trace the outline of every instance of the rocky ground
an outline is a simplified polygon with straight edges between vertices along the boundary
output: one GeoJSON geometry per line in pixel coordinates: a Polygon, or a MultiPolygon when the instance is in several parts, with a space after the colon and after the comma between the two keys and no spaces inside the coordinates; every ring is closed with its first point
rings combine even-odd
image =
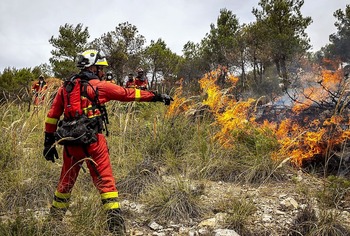
{"type": "MultiPolygon", "coordinates": [[[[127,230],[127,235],[144,236],[255,236],[289,236],[291,227],[295,225],[295,221],[303,210],[311,207],[317,215],[325,209],[321,210],[320,199],[316,197],[318,192],[322,192],[324,185],[323,179],[299,171],[294,174],[290,174],[286,180],[279,182],[269,182],[258,185],[243,185],[231,183],[221,182],[206,181],[200,196],[200,201],[204,208],[210,210],[199,219],[190,219],[189,221],[180,223],[169,222],[165,223],[155,221],[150,218],[145,206],[139,203],[128,200],[122,200],[121,205],[125,215],[127,230]],[[218,208],[212,207],[224,202],[223,199],[237,199],[241,199],[252,202],[255,207],[254,213],[245,224],[246,234],[232,227],[225,227],[224,220],[227,214],[224,210],[225,206],[218,208]]],[[[350,197],[348,194],[345,199],[340,203],[338,209],[332,208],[327,210],[335,214],[342,225],[350,229],[350,197]]],[[[47,208],[36,211],[42,218],[49,214],[47,208]]],[[[10,218],[10,216],[4,215],[0,215],[0,219],[3,221],[10,218]]],[[[350,235],[348,234],[321,234],[326,236],[339,235],[350,235]]],[[[294,234],[294,236],[304,234],[294,234]]]]}
{"type": "MultiPolygon", "coordinates": [[[[224,197],[231,196],[252,201],[256,207],[255,215],[251,215],[250,224],[245,226],[252,235],[267,235],[276,236],[287,235],[297,216],[302,210],[309,206],[317,213],[319,209],[317,198],[312,196],[324,186],[321,180],[301,172],[294,176],[290,176],[289,180],[279,183],[269,183],[257,186],[251,186],[220,182],[206,182],[204,190],[201,199],[207,207],[213,206],[218,201],[224,197]]],[[[140,204],[124,200],[121,205],[125,210],[140,216],[132,219],[127,218],[128,235],[156,235],[160,236],[175,235],[187,235],[192,236],[201,235],[232,236],[240,235],[233,229],[222,227],[222,221],[226,213],[222,212],[216,212],[206,217],[181,224],[175,224],[171,222],[164,224],[141,217],[145,212],[144,207],[140,204]]],[[[343,207],[340,209],[336,210],[344,225],[350,227],[350,207],[343,207]]]]}

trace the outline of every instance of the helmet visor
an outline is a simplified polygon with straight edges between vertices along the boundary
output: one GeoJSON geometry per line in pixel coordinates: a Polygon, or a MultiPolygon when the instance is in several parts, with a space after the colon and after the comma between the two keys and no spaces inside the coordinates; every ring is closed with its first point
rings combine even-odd
{"type": "Polygon", "coordinates": [[[103,51],[99,50],[97,53],[95,60],[95,63],[93,64],[100,66],[108,66],[108,63],[107,62],[105,53],[103,51]]]}
{"type": "Polygon", "coordinates": [[[107,58],[106,57],[105,53],[101,50],[100,49],[97,53],[96,58],[96,60],[101,59],[107,58]]]}

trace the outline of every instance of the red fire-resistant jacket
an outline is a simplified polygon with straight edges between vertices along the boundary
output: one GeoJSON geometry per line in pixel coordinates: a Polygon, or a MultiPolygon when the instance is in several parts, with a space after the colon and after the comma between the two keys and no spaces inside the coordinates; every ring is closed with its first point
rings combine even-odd
{"type": "Polygon", "coordinates": [[[39,92],[47,89],[47,83],[44,81],[38,81],[37,83],[33,84],[32,88],[32,92],[34,93],[38,93],[39,92]]]}
{"type": "MultiPolygon", "coordinates": [[[[101,81],[97,79],[95,79],[88,81],[91,85],[98,88],[98,97],[101,104],[103,104],[111,100],[126,101],[126,102],[135,101],[150,101],[154,98],[154,94],[152,92],[143,90],[136,89],[132,89],[124,88],[118,85],[104,81],[101,81]]],[[[63,87],[60,87],[54,100],[50,110],[47,116],[45,127],[45,131],[51,133],[55,132],[57,127],[57,123],[64,110],[64,106],[62,97],[63,87]]],[[[91,87],[88,86],[88,95],[94,98],[95,94],[91,87]]]]}
{"type": "Polygon", "coordinates": [[[34,105],[38,105],[41,104],[45,97],[44,94],[44,92],[47,88],[47,83],[44,81],[40,81],[40,79],[37,83],[33,84],[32,89],[32,93],[34,94],[33,101],[34,105]]]}
{"type": "Polygon", "coordinates": [[[143,90],[147,90],[148,88],[148,81],[145,77],[142,81],[140,78],[136,77],[134,80],[135,89],[136,88],[138,88],[143,90]]]}

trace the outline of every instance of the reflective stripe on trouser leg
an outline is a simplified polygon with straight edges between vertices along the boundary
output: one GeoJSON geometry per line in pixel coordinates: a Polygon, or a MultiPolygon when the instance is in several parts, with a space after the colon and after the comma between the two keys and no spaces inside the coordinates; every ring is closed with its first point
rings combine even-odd
{"type": "Polygon", "coordinates": [[[69,207],[69,203],[71,195],[70,193],[61,193],[57,191],[56,191],[54,195],[54,199],[52,205],[52,206],[59,209],[67,209],[69,207]]]}
{"type": "Polygon", "coordinates": [[[104,210],[119,209],[120,207],[120,205],[118,201],[118,192],[106,192],[108,193],[104,193],[100,194],[102,203],[103,204],[103,208],[104,210]]]}

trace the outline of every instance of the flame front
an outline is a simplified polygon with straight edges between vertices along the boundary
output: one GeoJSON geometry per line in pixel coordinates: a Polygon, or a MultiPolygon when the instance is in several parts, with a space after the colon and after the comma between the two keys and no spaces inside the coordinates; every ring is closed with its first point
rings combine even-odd
{"type": "MultiPolygon", "coordinates": [[[[349,123],[348,118],[339,112],[340,108],[334,111],[329,111],[329,117],[322,117],[322,121],[317,114],[312,117],[304,117],[302,122],[288,118],[281,120],[277,123],[266,121],[260,123],[256,122],[253,114],[256,99],[248,99],[245,101],[236,101],[233,97],[231,92],[235,90],[238,78],[228,74],[226,81],[229,81],[231,86],[222,91],[217,84],[217,79],[221,72],[220,67],[219,69],[206,74],[199,82],[202,92],[202,99],[201,104],[208,107],[215,120],[212,125],[220,127],[213,138],[222,144],[226,148],[230,148],[235,145],[235,141],[232,132],[239,129],[244,130],[248,124],[253,127],[259,132],[265,130],[270,130],[277,140],[280,146],[278,150],[274,151],[270,156],[275,159],[285,159],[287,156],[293,164],[297,166],[302,166],[305,161],[311,160],[329,155],[330,150],[338,147],[350,137],[349,123]]],[[[300,113],[319,101],[321,103],[327,99],[327,92],[336,91],[340,85],[344,88],[344,84],[341,78],[341,72],[322,71],[321,76],[315,83],[319,86],[307,88],[303,90],[303,96],[299,96],[297,101],[292,109],[295,113],[300,113]]],[[[187,102],[181,95],[181,86],[175,96],[175,101],[171,106],[168,112],[168,116],[178,115],[180,111],[184,111],[195,108],[199,104],[187,102]]]]}

